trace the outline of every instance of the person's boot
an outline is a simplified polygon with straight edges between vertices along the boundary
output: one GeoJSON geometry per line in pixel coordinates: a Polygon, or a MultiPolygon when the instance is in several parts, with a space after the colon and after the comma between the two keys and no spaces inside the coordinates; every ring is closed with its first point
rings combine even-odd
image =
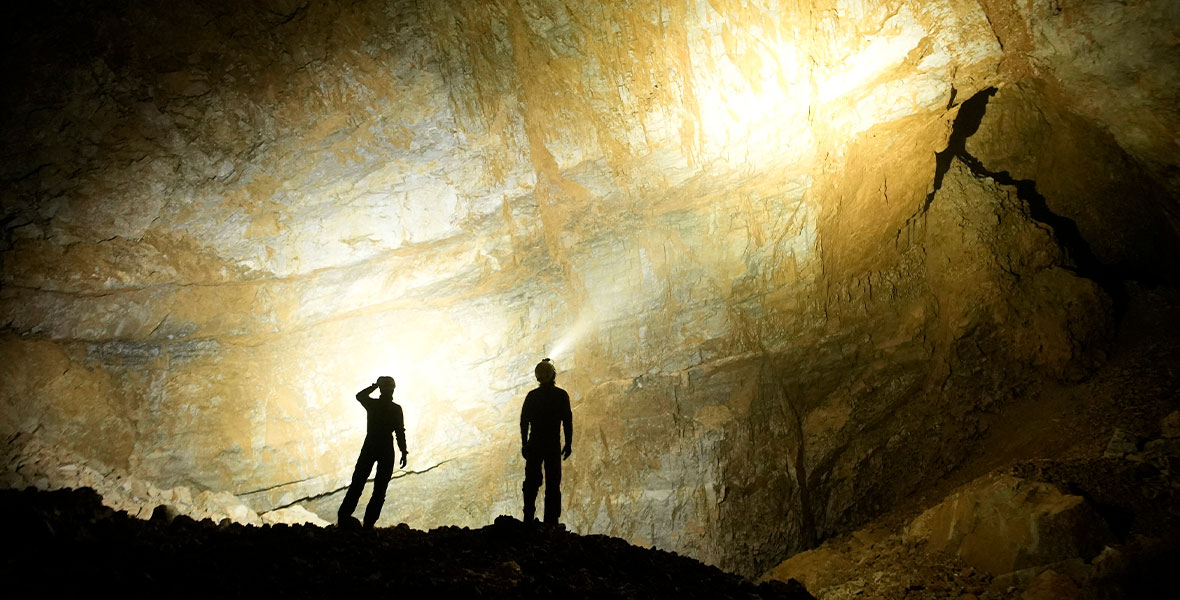
{"type": "MultiPolygon", "coordinates": [[[[379,508],[376,510],[367,510],[363,520],[363,528],[367,530],[372,530],[375,526],[380,516],[380,512],[379,508]]],[[[372,501],[370,501],[370,507],[373,506],[372,501]]]]}
{"type": "Polygon", "coordinates": [[[379,505],[375,505],[371,499],[370,503],[367,507],[363,522],[364,529],[373,529],[381,514],[379,505]],[[377,507],[374,509],[371,507],[377,507]]]}
{"type": "Polygon", "coordinates": [[[551,492],[547,490],[544,501],[544,524],[551,527],[556,527],[559,521],[561,510],[561,496],[560,492],[551,492]]]}
{"type": "Polygon", "coordinates": [[[342,529],[348,529],[352,530],[359,529],[363,526],[360,521],[354,517],[349,515],[338,515],[338,522],[337,526],[342,529]]]}

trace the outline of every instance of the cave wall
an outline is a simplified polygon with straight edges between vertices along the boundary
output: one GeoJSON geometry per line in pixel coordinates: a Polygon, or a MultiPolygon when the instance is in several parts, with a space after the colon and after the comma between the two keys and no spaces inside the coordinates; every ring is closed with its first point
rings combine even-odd
{"type": "Polygon", "coordinates": [[[330,518],[363,436],[363,414],[351,396],[381,373],[394,375],[407,418],[411,465],[392,484],[382,523],[478,525],[517,510],[521,472],[515,421],[536,360],[552,354],[575,404],[575,450],[565,474],[565,520],[574,530],[623,536],[750,574],[862,521],[956,466],[982,431],[979,418],[1043,378],[1082,378],[1102,357],[1125,278],[1171,284],[1176,253],[1177,7],[1165,1],[1024,3],[998,0],[594,3],[499,0],[494,2],[243,3],[228,7],[115,3],[81,9],[49,2],[15,20],[54,25],[15,29],[6,37],[3,133],[2,382],[6,485],[68,486],[72,465],[89,465],[113,482],[135,480],[163,489],[229,491],[260,513],[300,501],[330,518]]]}

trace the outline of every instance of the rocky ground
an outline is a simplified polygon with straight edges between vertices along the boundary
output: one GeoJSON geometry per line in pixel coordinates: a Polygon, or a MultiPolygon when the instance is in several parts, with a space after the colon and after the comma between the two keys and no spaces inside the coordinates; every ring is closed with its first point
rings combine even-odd
{"type": "Polygon", "coordinates": [[[971,483],[904,526],[888,518],[846,536],[830,540],[817,549],[796,555],[766,575],[768,579],[797,577],[822,600],[957,598],[963,600],[1006,599],[1039,600],[1068,599],[1102,600],[1171,597],[1178,580],[1173,566],[1180,563],[1180,489],[1174,472],[1180,443],[1170,439],[1132,457],[1029,461],[971,483]]]}
{"type": "Polygon", "coordinates": [[[752,584],[744,579],[674,553],[637,547],[615,537],[574,534],[559,528],[529,527],[511,517],[500,517],[491,525],[478,529],[443,527],[426,532],[401,526],[371,530],[354,530],[306,525],[253,526],[169,516],[163,507],[148,521],[105,507],[96,493],[88,489],[45,492],[0,490],[0,507],[14,525],[5,536],[7,549],[0,574],[11,592],[65,597],[92,593],[99,588],[130,596],[187,597],[346,597],[351,593],[388,593],[414,597],[497,598],[506,597],[615,598],[812,598],[797,582],[752,584]]]}
{"type": "Polygon", "coordinates": [[[1178,581],[1174,566],[1180,563],[1180,356],[1180,333],[1174,316],[1180,307],[1173,291],[1131,289],[1130,304],[1106,363],[1087,380],[1071,383],[1044,383],[1026,397],[990,415],[971,461],[929,489],[908,499],[853,533],[827,540],[818,548],[795,555],[766,574],[765,578],[797,578],[821,600],[927,598],[1048,600],[1059,598],[1099,600],[1172,597],[1178,581]]]}

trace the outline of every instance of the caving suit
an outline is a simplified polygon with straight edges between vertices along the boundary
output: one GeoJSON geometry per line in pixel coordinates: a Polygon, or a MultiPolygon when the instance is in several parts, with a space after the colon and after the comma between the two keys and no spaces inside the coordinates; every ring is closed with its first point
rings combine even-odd
{"type": "Polygon", "coordinates": [[[370,398],[370,394],[379,386],[373,384],[357,393],[356,398],[367,411],[367,434],[354,470],[351,483],[338,512],[339,519],[352,516],[374,463],[377,465],[372,495],[365,510],[364,527],[372,527],[379,517],[395,462],[393,439],[395,434],[399,450],[406,454],[403,412],[400,406],[392,401],[392,397],[370,398]]]}
{"type": "Polygon", "coordinates": [[[531,522],[536,514],[536,496],[543,480],[545,484],[544,523],[557,524],[561,510],[561,484],[562,449],[560,435],[563,428],[567,447],[572,444],[572,416],[569,397],[565,391],[549,381],[528,392],[522,408],[520,426],[526,461],[525,474],[523,485],[525,522],[531,522]]]}

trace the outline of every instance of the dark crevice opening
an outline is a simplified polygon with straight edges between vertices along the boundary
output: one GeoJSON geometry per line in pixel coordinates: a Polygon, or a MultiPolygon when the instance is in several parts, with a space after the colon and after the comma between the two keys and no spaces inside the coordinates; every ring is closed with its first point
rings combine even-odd
{"type": "Polygon", "coordinates": [[[985,112],[988,101],[997,92],[997,88],[991,87],[977,93],[962,104],[952,126],[952,132],[948,140],[947,146],[943,151],[936,153],[936,166],[934,182],[932,191],[926,196],[922,211],[924,212],[930,207],[936,194],[941,188],[943,180],[954,158],[961,155],[967,155],[966,148],[966,140],[977,132],[985,112]]]}
{"type": "Polygon", "coordinates": [[[1035,181],[1015,179],[1006,171],[990,171],[977,159],[964,151],[957,156],[975,176],[990,178],[1001,184],[1014,187],[1020,200],[1024,201],[1032,218],[1050,228],[1054,236],[1072,264],[1064,266],[1077,275],[1093,280],[1109,294],[1116,304],[1120,304],[1123,294],[1122,278],[1095,256],[1089,244],[1081,234],[1075,221],[1053,212],[1049,207],[1044,197],[1037,191],[1035,181]]]}
{"type": "Polygon", "coordinates": [[[936,168],[933,189],[925,198],[923,213],[930,207],[954,158],[958,158],[976,177],[988,177],[1001,184],[1015,188],[1018,198],[1026,204],[1032,219],[1050,228],[1056,240],[1066,254],[1071,265],[1064,266],[1075,274],[1094,281],[1110,296],[1114,305],[1116,319],[1123,313],[1127,301],[1124,277],[1096,257],[1087,241],[1081,234],[1075,221],[1052,211],[1043,196],[1037,191],[1035,181],[1016,179],[1006,171],[992,171],[966,150],[966,140],[978,131],[990,99],[998,90],[993,87],[978,92],[962,104],[956,117],[946,149],[936,154],[936,168]]]}

